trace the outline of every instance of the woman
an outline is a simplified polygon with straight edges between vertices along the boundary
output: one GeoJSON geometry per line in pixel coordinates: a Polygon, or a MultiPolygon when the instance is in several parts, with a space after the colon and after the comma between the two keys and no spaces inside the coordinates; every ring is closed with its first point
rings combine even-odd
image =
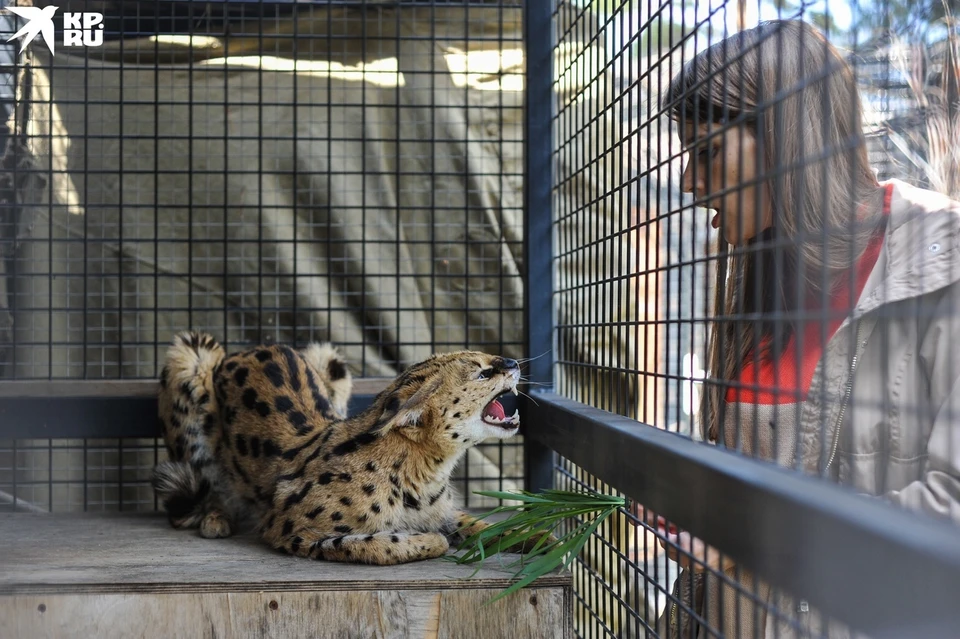
{"type": "MultiPolygon", "coordinates": [[[[704,438],[746,454],[839,482],[863,494],[882,497],[899,506],[960,523],[960,351],[953,339],[960,337],[960,206],[946,198],[896,181],[880,184],[870,166],[861,126],[861,104],[853,74],[839,54],[816,30],[801,21],[774,21],[737,34],[697,55],[673,80],[663,100],[664,108],[677,123],[687,157],[681,185],[699,204],[716,212],[711,221],[721,235],[704,400],[698,419],[704,438]]],[[[683,568],[660,624],[661,636],[792,637],[798,631],[772,609],[797,616],[799,628],[830,636],[850,636],[835,623],[826,624],[804,601],[777,592],[685,532],[661,531],[672,556],[683,568]],[[709,569],[676,555],[676,544],[706,562],[709,569]]]]}

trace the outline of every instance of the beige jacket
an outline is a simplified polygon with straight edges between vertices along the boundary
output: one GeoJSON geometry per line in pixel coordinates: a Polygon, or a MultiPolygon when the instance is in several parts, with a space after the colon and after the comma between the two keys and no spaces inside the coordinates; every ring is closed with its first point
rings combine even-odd
{"type": "MultiPolygon", "coordinates": [[[[836,481],[860,493],[885,498],[896,505],[960,524],[960,203],[893,179],[894,189],[884,246],[854,311],[829,342],[814,375],[808,400],[802,405],[795,455],[786,455],[776,462],[836,481]],[[856,344],[856,358],[851,357],[852,344],[856,344]]],[[[791,627],[785,620],[766,614],[733,587],[724,584],[721,597],[719,580],[712,576],[704,579],[708,603],[706,615],[712,629],[723,623],[723,637],[776,637],[783,639],[808,635],[791,627]]],[[[727,572],[748,593],[755,592],[781,614],[789,614],[817,637],[821,632],[834,639],[856,636],[832,621],[826,627],[805,601],[781,594],[743,570],[727,572]]],[[[681,599],[690,602],[689,575],[686,571],[679,577],[681,599]]],[[[669,605],[659,623],[662,636],[678,636],[666,628],[673,606],[669,605]]],[[[702,627],[697,636],[709,636],[702,627]]]]}

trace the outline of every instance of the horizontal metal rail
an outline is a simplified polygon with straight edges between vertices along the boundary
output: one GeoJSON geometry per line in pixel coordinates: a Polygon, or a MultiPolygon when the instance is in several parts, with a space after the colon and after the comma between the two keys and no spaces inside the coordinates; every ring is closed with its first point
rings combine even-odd
{"type": "Polygon", "coordinates": [[[719,449],[547,392],[537,392],[523,419],[525,435],[548,446],[591,474],[718,549],[779,588],[806,600],[823,612],[873,637],[958,637],[960,629],[960,529],[898,508],[878,500],[864,498],[827,482],[719,449]]]}
{"type": "MultiPolygon", "coordinates": [[[[25,380],[0,382],[0,439],[93,438],[151,438],[159,436],[156,397],[159,383],[155,380],[25,380]]],[[[390,380],[385,378],[363,378],[354,380],[354,392],[348,409],[351,414],[356,414],[370,405],[377,394],[386,387],[390,380]]]]}

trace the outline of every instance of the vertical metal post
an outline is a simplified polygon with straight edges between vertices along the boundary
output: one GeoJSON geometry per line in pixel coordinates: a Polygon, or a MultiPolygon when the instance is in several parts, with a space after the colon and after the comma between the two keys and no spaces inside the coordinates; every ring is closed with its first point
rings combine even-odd
{"type": "MultiPolygon", "coordinates": [[[[553,383],[553,330],[555,323],[553,300],[553,251],[552,222],[554,83],[554,33],[552,0],[527,0],[524,4],[524,37],[526,68],[525,88],[524,217],[525,310],[526,352],[531,359],[526,372],[529,380],[538,384],[538,388],[550,388],[553,383]]],[[[525,482],[527,490],[535,491],[551,487],[553,483],[554,453],[548,446],[525,435],[525,482]]],[[[524,415],[535,415],[530,399],[524,398],[520,408],[524,415]]]]}

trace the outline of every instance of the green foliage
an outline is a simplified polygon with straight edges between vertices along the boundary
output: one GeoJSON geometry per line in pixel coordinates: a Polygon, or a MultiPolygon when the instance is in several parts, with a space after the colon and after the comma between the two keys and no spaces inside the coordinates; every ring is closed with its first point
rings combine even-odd
{"type": "Polygon", "coordinates": [[[486,603],[491,603],[524,587],[561,566],[568,567],[591,536],[606,518],[625,505],[625,499],[589,491],[544,490],[538,493],[527,492],[474,491],[476,494],[502,500],[519,501],[519,504],[503,505],[477,517],[483,519],[503,513],[513,513],[506,518],[465,539],[456,550],[466,552],[459,556],[447,556],[458,564],[482,564],[488,557],[517,544],[535,541],[534,548],[505,566],[509,569],[515,569],[515,583],[486,603]],[[574,520],[570,529],[561,535],[562,524],[568,520],[574,520]],[[550,533],[556,537],[556,541],[549,540],[550,533]]]}
{"type": "Polygon", "coordinates": [[[583,8],[605,19],[613,15],[624,16],[636,11],[645,25],[639,35],[630,45],[630,57],[643,57],[649,55],[657,55],[673,41],[674,46],[692,31],[705,28],[705,24],[696,25],[673,21],[672,16],[681,17],[685,10],[697,8],[697,0],[672,0],[665,5],[644,5],[635,0],[572,0],[572,4],[583,8]],[[658,12],[647,25],[650,12],[658,12]]]}
{"type": "Polygon", "coordinates": [[[592,11],[599,14],[608,15],[620,11],[625,13],[631,11],[637,3],[637,0],[574,0],[573,4],[589,8],[592,11]]]}
{"type": "Polygon", "coordinates": [[[667,20],[653,20],[652,26],[643,32],[641,36],[632,46],[631,54],[635,57],[648,55],[649,52],[655,55],[662,49],[671,46],[671,41],[675,47],[692,28],[667,20]]]}

